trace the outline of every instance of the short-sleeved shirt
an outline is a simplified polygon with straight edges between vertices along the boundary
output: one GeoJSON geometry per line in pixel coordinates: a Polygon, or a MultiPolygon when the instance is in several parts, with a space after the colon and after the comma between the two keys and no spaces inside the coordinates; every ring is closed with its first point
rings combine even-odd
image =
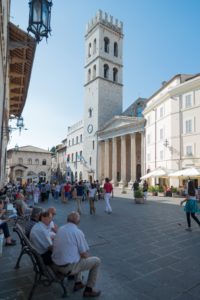
{"type": "Polygon", "coordinates": [[[84,195],[84,186],[82,185],[77,185],[76,188],[77,192],[77,196],[80,197],[84,195]]]}
{"type": "Polygon", "coordinates": [[[59,228],[54,240],[52,259],[55,264],[61,266],[70,263],[77,263],[80,259],[80,253],[88,252],[89,248],[84,235],[82,231],[75,224],[71,223],[67,223],[59,228]]]}
{"type": "Polygon", "coordinates": [[[104,189],[106,193],[111,193],[113,189],[113,187],[111,183],[109,182],[104,184],[104,189]]]}
{"type": "Polygon", "coordinates": [[[38,252],[40,254],[44,254],[52,244],[52,240],[50,234],[49,228],[43,222],[39,222],[33,226],[30,233],[30,240],[38,252]]]}

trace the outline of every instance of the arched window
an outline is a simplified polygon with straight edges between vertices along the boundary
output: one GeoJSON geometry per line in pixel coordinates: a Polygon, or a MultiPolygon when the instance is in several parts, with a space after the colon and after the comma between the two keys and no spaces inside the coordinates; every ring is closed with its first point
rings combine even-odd
{"type": "Polygon", "coordinates": [[[78,136],[76,136],[76,144],[78,144],[78,136]]]}
{"type": "Polygon", "coordinates": [[[91,55],[91,43],[89,43],[88,48],[88,57],[92,56],[91,55]]]}
{"type": "Polygon", "coordinates": [[[88,81],[92,80],[91,79],[91,69],[89,69],[88,72],[88,81]]]}
{"type": "Polygon", "coordinates": [[[74,154],[72,152],[71,156],[71,160],[73,163],[74,159],[74,154]]]}
{"type": "Polygon", "coordinates": [[[89,163],[91,166],[92,162],[92,157],[90,157],[89,159],[89,163]]]}
{"type": "Polygon", "coordinates": [[[38,175],[40,183],[41,182],[45,182],[46,180],[46,173],[44,172],[40,172],[38,175]]]}
{"type": "Polygon", "coordinates": [[[118,57],[118,45],[116,41],[114,44],[114,56],[117,57],[118,57]]]}
{"type": "Polygon", "coordinates": [[[16,170],[15,172],[15,176],[18,177],[23,177],[23,171],[21,170],[16,170]]]}
{"type": "Polygon", "coordinates": [[[74,145],[74,138],[72,138],[72,145],[74,145]]]}
{"type": "Polygon", "coordinates": [[[118,72],[117,68],[113,68],[113,81],[116,82],[118,81],[118,72]]]}
{"type": "Polygon", "coordinates": [[[19,158],[18,160],[19,164],[22,164],[23,162],[23,158],[19,158]]]}
{"type": "Polygon", "coordinates": [[[104,78],[108,79],[109,75],[109,67],[106,63],[104,66],[104,78]]]}
{"type": "Polygon", "coordinates": [[[46,159],[43,159],[42,161],[42,165],[46,165],[46,159]]]}
{"type": "Polygon", "coordinates": [[[82,142],[82,133],[80,136],[80,142],[82,142]]]}
{"type": "Polygon", "coordinates": [[[79,175],[79,180],[82,180],[82,172],[80,172],[79,175]]]}
{"type": "Polygon", "coordinates": [[[32,165],[32,159],[30,157],[28,160],[28,164],[31,165],[32,165]]]}
{"type": "Polygon", "coordinates": [[[97,53],[96,52],[96,39],[94,39],[93,44],[93,54],[97,53]]]}
{"type": "Polygon", "coordinates": [[[92,109],[91,106],[88,110],[89,116],[90,119],[92,116],[92,109]]]}
{"type": "Polygon", "coordinates": [[[109,53],[109,44],[110,42],[108,38],[106,36],[104,39],[104,51],[107,53],[109,53]]]}
{"type": "Polygon", "coordinates": [[[35,164],[38,165],[39,165],[39,159],[35,159],[35,164]]]}
{"type": "Polygon", "coordinates": [[[69,139],[69,146],[71,146],[71,141],[69,139]]]}
{"type": "Polygon", "coordinates": [[[96,65],[94,65],[93,68],[93,79],[97,78],[96,77],[96,65]]]}

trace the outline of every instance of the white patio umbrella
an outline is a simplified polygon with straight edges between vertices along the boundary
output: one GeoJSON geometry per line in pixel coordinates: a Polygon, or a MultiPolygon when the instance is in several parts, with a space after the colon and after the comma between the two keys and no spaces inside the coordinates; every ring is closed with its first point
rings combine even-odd
{"type": "Polygon", "coordinates": [[[173,170],[167,170],[163,168],[158,168],[146,174],[140,178],[142,180],[150,178],[161,177],[168,177],[168,173],[169,173],[173,170]]]}
{"type": "Polygon", "coordinates": [[[180,170],[177,171],[169,174],[169,177],[196,177],[200,176],[200,169],[199,169],[192,167],[190,168],[188,168],[180,170]]]}

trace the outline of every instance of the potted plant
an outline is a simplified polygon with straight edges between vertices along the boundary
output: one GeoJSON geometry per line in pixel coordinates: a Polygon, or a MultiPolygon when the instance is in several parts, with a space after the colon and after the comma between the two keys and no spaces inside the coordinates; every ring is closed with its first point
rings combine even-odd
{"type": "Polygon", "coordinates": [[[164,190],[163,186],[158,186],[158,196],[162,196],[163,198],[164,194],[164,190]]]}
{"type": "Polygon", "coordinates": [[[148,191],[151,196],[153,196],[154,190],[155,192],[155,187],[153,186],[149,186],[148,191]]]}
{"type": "Polygon", "coordinates": [[[139,189],[134,191],[135,203],[138,204],[144,204],[144,201],[143,192],[141,188],[139,188],[139,189]]]}
{"type": "Polygon", "coordinates": [[[177,188],[176,187],[172,187],[171,189],[172,193],[172,197],[175,197],[177,194],[177,188]]]}

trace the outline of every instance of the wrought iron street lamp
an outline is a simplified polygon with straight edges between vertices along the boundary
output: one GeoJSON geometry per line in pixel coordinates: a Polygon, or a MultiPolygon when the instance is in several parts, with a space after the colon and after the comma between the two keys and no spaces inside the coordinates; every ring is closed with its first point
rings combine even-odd
{"type": "Polygon", "coordinates": [[[52,0],[32,0],[30,1],[29,2],[29,25],[27,30],[33,33],[35,36],[36,41],[39,43],[42,39],[45,36],[47,40],[49,33],[50,35],[51,30],[50,26],[51,10],[52,4],[53,6],[52,0]]]}

